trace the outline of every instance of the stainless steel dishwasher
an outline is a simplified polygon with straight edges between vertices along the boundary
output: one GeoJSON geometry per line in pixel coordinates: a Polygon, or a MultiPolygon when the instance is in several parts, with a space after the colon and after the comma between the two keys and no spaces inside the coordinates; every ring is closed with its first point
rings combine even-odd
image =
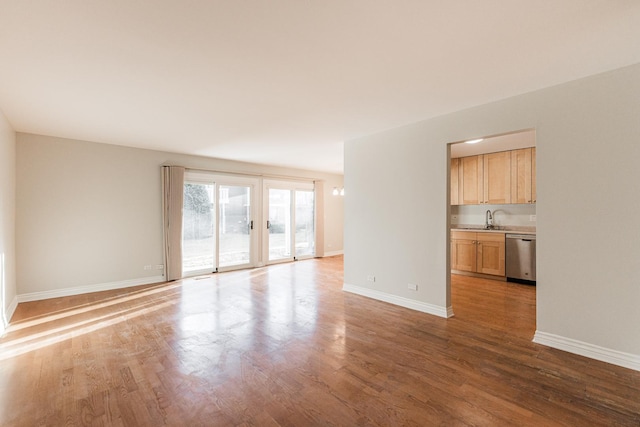
{"type": "Polygon", "coordinates": [[[523,234],[506,234],[506,248],[506,275],[508,281],[529,284],[535,284],[536,280],[536,236],[523,234]]]}

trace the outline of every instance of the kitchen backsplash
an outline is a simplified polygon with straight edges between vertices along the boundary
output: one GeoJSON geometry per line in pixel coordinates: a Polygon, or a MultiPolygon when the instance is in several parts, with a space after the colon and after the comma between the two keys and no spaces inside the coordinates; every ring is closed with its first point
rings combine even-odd
{"type": "Polygon", "coordinates": [[[532,217],[535,218],[536,212],[536,204],[510,204],[506,205],[463,205],[451,206],[451,225],[485,225],[486,210],[491,210],[494,220],[494,225],[501,226],[517,226],[536,227],[536,221],[531,221],[532,217]]]}

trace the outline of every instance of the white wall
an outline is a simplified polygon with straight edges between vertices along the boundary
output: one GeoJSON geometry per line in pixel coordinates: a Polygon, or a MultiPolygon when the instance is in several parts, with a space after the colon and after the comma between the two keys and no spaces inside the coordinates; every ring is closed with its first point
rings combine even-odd
{"type": "Polygon", "coordinates": [[[345,187],[347,192],[345,199],[345,289],[408,306],[427,312],[446,316],[449,305],[448,272],[440,267],[447,264],[446,238],[448,218],[445,202],[447,179],[447,144],[424,144],[424,125],[416,124],[345,143],[345,187]],[[408,289],[408,284],[418,285],[418,292],[408,289]],[[374,276],[376,281],[366,281],[368,276],[374,276]]]}
{"type": "Polygon", "coordinates": [[[344,180],[342,175],[328,175],[324,183],[323,215],[325,227],[323,239],[322,243],[324,251],[322,255],[329,256],[343,254],[344,204],[344,196],[336,196],[332,194],[333,187],[344,188],[344,180]]]}
{"type": "Polygon", "coordinates": [[[343,186],[342,176],[199,157],[43,136],[17,133],[17,268],[18,278],[17,289],[22,301],[75,293],[79,290],[94,290],[101,285],[106,288],[158,281],[162,271],[143,270],[143,266],[163,264],[161,205],[161,164],[172,164],[195,168],[242,173],[283,175],[324,179],[324,214],[327,219],[324,229],[324,251],[342,250],[342,211],[338,201],[329,194],[334,186],[343,186]]]}
{"type": "Polygon", "coordinates": [[[0,297],[3,302],[0,314],[0,334],[4,328],[4,320],[9,321],[17,303],[16,294],[16,267],[15,232],[16,190],[16,150],[15,133],[2,112],[0,110],[0,292],[5,292],[0,297]]]}
{"type": "Polygon", "coordinates": [[[640,370],[640,224],[636,213],[640,210],[640,64],[617,70],[350,141],[345,144],[345,181],[349,192],[345,208],[345,288],[367,289],[389,296],[401,296],[445,310],[450,304],[447,293],[448,247],[447,143],[531,128],[536,128],[537,150],[537,324],[536,341],[595,357],[601,349],[615,363],[640,370]],[[407,290],[407,281],[420,284],[417,292],[407,290]],[[376,273],[376,282],[367,282],[366,275],[376,273]]]}

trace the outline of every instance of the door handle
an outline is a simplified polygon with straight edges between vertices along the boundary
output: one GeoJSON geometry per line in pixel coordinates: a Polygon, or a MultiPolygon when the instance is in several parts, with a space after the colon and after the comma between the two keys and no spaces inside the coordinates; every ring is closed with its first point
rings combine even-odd
{"type": "Polygon", "coordinates": [[[254,226],[254,222],[252,219],[250,222],[250,230],[253,230],[254,226]]]}
{"type": "Polygon", "coordinates": [[[269,220],[267,220],[267,229],[270,229],[271,224],[269,220]]]}

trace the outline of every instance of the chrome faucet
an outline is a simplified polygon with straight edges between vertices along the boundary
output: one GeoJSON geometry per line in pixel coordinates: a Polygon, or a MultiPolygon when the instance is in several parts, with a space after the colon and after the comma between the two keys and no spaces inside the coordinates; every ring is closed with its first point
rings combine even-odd
{"type": "Polygon", "coordinates": [[[493,216],[490,210],[487,210],[485,216],[485,229],[489,229],[493,228],[493,216]]]}

